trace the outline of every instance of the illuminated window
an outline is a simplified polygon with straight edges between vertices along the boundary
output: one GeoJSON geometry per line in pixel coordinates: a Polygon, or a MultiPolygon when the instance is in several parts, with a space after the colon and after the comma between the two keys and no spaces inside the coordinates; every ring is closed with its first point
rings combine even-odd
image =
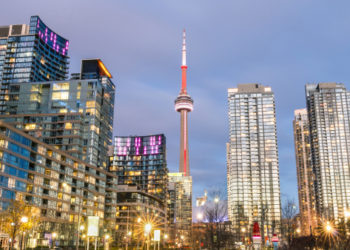
{"type": "Polygon", "coordinates": [[[78,88],[76,89],[81,89],[81,82],[78,82],[78,88]]]}
{"type": "Polygon", "coordinates": [[[68,129],[72,129],[72,123],[66,123],[66,124],[65,128],[68,129]]]}
{"type": "Polygon", "coordinates": [[[9,178],[8,181],[8,188],[15,188],[15,179],[9,178]]]}
{"type": "Polygon", "coordinates": [[[32,93],[34,91],[39,91],[41,86],[42,85],[37,84],[33,84],[32,86],[31,84],[31,89],[32,93]]]}
{"type": "Polygon", "coordinates": [[[68,98],[68,96],[69,92],[55,92],[53,93],[52,94],[52,100],[67,100],[68,98]]]}
{"type": "Polygon", "coordinates": [[[58,112],[63,113],[67,113],[67,109],[62,109],[58,112]]]}
{"type": "Polygon", "coordinates": [[[87,108],[91,108],[95,107],[95,101],[88,101],[87,100],[86,105],[87,108]]]}
{"type": "Polygon", "coordinates": [[[79,90],[77,93],[77,99],[80,99],[81,92],[79,90]]]}
{"type": "Polygon", "coordinates": [[[69,83],[54,83],[53,86],[53,90],[69,90],[69,83]]]}
{"type": "Polygon", "coordinates": [[[37,124],[26,124],[25,127],[25,129],[35,129],[36,125],[37,124]]]}
{"type": "Polygon", "coordinates": [[[93,108],[89,108],[91,109],[86,109],[86,116],[96,115],[95,114],[95,109],[93,108]]]}
{"type": "Polygon", "coordinates": [[[41,96],[38,94],[31,94],[30,97],[30,101],[36,101],[40,102],[41,100],[41,96]]]}

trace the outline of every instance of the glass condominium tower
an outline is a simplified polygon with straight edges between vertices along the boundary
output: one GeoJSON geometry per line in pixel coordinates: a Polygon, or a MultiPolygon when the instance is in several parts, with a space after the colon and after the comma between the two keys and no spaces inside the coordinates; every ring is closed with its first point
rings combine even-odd
{"type": "Polygon", "coordinates": [[[279,170],[274,94],[270,87],[257,84],[238,84],[238,88],[228,88],[228,95],[229,121],[229,144],[227,145],[228,193],[228,208],[229,220],[232,221],[234,231],[237,235],[244,228],[250,233],[253,229],[254,222],[258,222],[261,230],[262,240],[266,236],[272,238],[274,232],[280,235],[281,212],[280,193],[279,170]]]}
{"type": "Polygon", "coordinates": [[[307,113],[307,109],[299,109],[294,111],[293,129],[294,133],[295,156],[296,160],[296,166],[298,186],[298,191],[299,205],[301,224],[301,233],[306,236],[313,233],[309,230],[315,228],[316,222],[316,209],[315,202],[314,185],[314,181],[315,175],[314,175],[311,163],[310,145],[309,136],[309,126],[307,113]]]}
{"type": "Polygon", "coordinates": [[[1,85],[0,98],[0,114],[4,114],[6,102],[8,98],[9,83],[35,82],[57,80],[64,80],[67,78],[69,61],[68,60],[69,41],[56,33],[51,29],[37,16],[30,17],[30,25],[25,24],[4,26],[0,27],[0,81],[1,85]]]}
{"type": "Polygon", "coordinates": [[[306,84],[306,94],[310,139],[312,165],[315,176],[315,186],[317,219],[332,220],[338,221],[344,217],[350,206],[350,174],[349,170],[350,152],[350,131],[349,126],[350,122],[349,118],[350,114],[350,92],[346,90],[344,84],[332,83],[306,84]]]}

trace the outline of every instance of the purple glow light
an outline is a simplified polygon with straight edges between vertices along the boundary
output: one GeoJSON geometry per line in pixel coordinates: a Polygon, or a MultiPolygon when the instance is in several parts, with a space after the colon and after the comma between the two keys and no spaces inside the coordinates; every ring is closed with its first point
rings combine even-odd
{"type": "Polygon", "coordinates": [[[147,148],[148,147],[144,146],[144,155],[148,154],[147,153],[147,148]]]}
{"type": "Polygon", "coordinates": [[[120,145],[120,138],[118,138],[117,143],[118,148],[120,145]]]}
{"type": "Polygon", "coordinates": [[[155,154],[154,153],[154,149],[152,145],[151,147],[151,155],[155,154]]]}
{"type": "Polygon", "coordinates": [[[136,155],[139,155],[139,147],[137,147],[136,150],[136,155]]]}
{"type": "Polygon", "coordinates": [[[38,28],[39,28],[40,20],[38,18],[37,27],[38,28]]]}
{"type": "Polygon", "coordinates": [[[130,147],[130,142],[131,138],[127,138],[127,147],[130,147]]]}
{"type": "Polygon", "coordinates": [[[122,148],[120,147],[118,147],[118,155],[121,155],[122,153],[122,148]]]}
{"type": "Polygon", "coordinates": [[[45,41],[46,44],[48,40],[48,39],[46,36],[45,41]]]}
{"type": "Polygon", "coordinates": [[[155,150],[157,151],[154,153],[158,154],[159,153],[158,150],[158,146],[157,144],[155,150]]]}
{"type": "Polygon", "coordinates": [[[66,44],[66,50],[68,50],[69,45],[69,41],[67,41],[66,44]]]}
{"type": "Polygon", "coordinates": [[[124,147],[124,155],[128,154],[127,153],[127,147],[124,147]]]}
{"type": "Polygon", "coordinates": [[[65,49],[63,49],[62,52],[63,55],[65,55],[65,49]]]}
{"type": "Polygon", "coordinates": [[[57,45],[56,50],[58,53],[59,49],[59,45],[57,45]]]}
{"type": "Polygon", "coordinates": [[[161,136],[159,136],[159,140],[158,144],[161,145],[161,136]]]}

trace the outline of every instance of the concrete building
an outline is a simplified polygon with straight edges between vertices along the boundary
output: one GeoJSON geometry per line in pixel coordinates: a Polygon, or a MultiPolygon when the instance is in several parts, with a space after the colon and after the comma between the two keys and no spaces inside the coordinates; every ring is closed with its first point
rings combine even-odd
{"type": "Polygon", "coordinates": [[[295,151],[298,186],[299,209],[300,211],[300,224],[301,226],[300,231],[303,235],[307,236],[311,234],[310,229],[315,228],[316,224],[316,212],[314,186],[314,180],[315,176],[312,169],[311,158],[309,135],[309,131],[307,111],[306,109],[299,109],[294,111],[295,118],[293,122],[294,137],[295,151]]]}
{"type": "Polygon", "coordinates": [[[109,162],[107,154],[111,134],[110,113],[112,101],[111,97],[103,84],[97,79],[58,81],[27,83],[11,83],[8,92],[9,99],[6,104],[6,115],[0,116],[0,120],[4,121],[48,144],[53,145],[58,149],[66,152],[75,157],[106,170],[109,162]]]}
{"type": "Polygon", "coordinates": [[[180,113],[181,117],[180,122],[180,157],[179,172],[183,173],[187,176],[190,176],[189,152],[188,143],[188,121],[187,117],[188,113],[193,110],[193,101],[187,93],[187,86],[186,77],[187,71],[186,56],[185,33],[184,29],[183,36],[183,41],[182,64],[181,68],[182,70],[182,85],[180,93],[175,101],[175,110],[180,113]]]}
{"type": "Polygon", "coordinates": [[[0,27],[0,81],[1,85],[0,100],[0,114],[5,114],[6,110],[6,102],[9,98],[9,83],[34,82],[60,80],[65,80],[68,74],[69,64],[68,52],[69,50],[69,41],[56,33],[51,29],[37,16],[30,17],[30,25],[23,24],[3,26],[0,27]]]}
{"type": "Polygon", "coordinates": [[[116,224],[115,218],[117,202],[116,190],[117,176],[102,169],[96,167],[76,158],[25,133],[4,122],[0,121],[0,156],[1,160],[0,187],[0,211],[5,212],[12,199],[23,200],[32,206],[32,213],[43,220],[39,231],[35,232],[38,245],[48,245],[51,241],[53,232],[60,236],[56,239],[57,244],[65,246],[76,244],[76,233],[78,226],[78,218],[81,217],[80,225],[84,225],[86,230],[86,216],[99,216],[101,234],[105,228],[110,235],[114,232],[116,224]]]}
{"type": "Polygon", "coordinates": [[[314,177],[315,177],[314,184],[316,205],[317,219],[330,220],[338,221],[339,219],[344,218],[349,210],[350,202],[350,174],[349,170],[350,152],[350,131],[349,127],[350,103],[350,93],[343,84],[332,83],[306,84],[306,93],[308,120],[310,137],[311,158],[314,177]]]}
{"type": "Polygon", "coordinates": [[[270,87],[257,84],[238,84],[238,88],[228,88],[228,95],[229,121],[229,145],[227,145],[228,179],[228,208],[229,220],[232,221],[234,232],[238,234],[243,227],[249,232],[253,230],[254,222],[258,222],[261,230],[262,240],[266,236],[272,238],[274,232],[280,234],[281,211],[280,194],[279,169],[277,139],[274,94],[270,87]]]}
{"type": "Polygon", "coordinates": [[[197,208],[199,206],[203,206],[206,202],[208,197],[207,196],[207,192],[208,191],[204,190],[204,195],[201,197],[197,197],[196,200],[196,204],[197,208]]]}
{"type": "Polygon", "coordinates": [[[175,232],[175,237],[174,241],[182,244],[183,245],[188,245],[192,223],[192,177],[188,176],[184,173],[168,173],[168,177],[170,185],[174,185],[175,193],[175,211],[174,209],[175,218],[174,225],[170,225],[170,228],[174,228],[175,232]]]}

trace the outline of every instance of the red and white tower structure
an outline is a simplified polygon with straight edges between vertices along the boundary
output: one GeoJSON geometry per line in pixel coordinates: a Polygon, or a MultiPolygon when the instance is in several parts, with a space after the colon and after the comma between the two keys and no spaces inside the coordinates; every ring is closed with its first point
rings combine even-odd
{"type": "Polygon", "coordinates": [[[186,61],[186,56],[185,33],[185,29],[183,32],[183,41],[182,64],[181,68],[182,70],[182,84],[180,93],[175,101],[175,110],[180,113],[181,117],[181,121],[180,127],[181,125],[180,146],[180,160],[179,171],[185,173],[186,176],[190,176],[189,154],[188,145],[188,127],[187,114],[193,110],[193,101],[191,97],[187,94],[186,75],[187,68],[186,61]]]}

